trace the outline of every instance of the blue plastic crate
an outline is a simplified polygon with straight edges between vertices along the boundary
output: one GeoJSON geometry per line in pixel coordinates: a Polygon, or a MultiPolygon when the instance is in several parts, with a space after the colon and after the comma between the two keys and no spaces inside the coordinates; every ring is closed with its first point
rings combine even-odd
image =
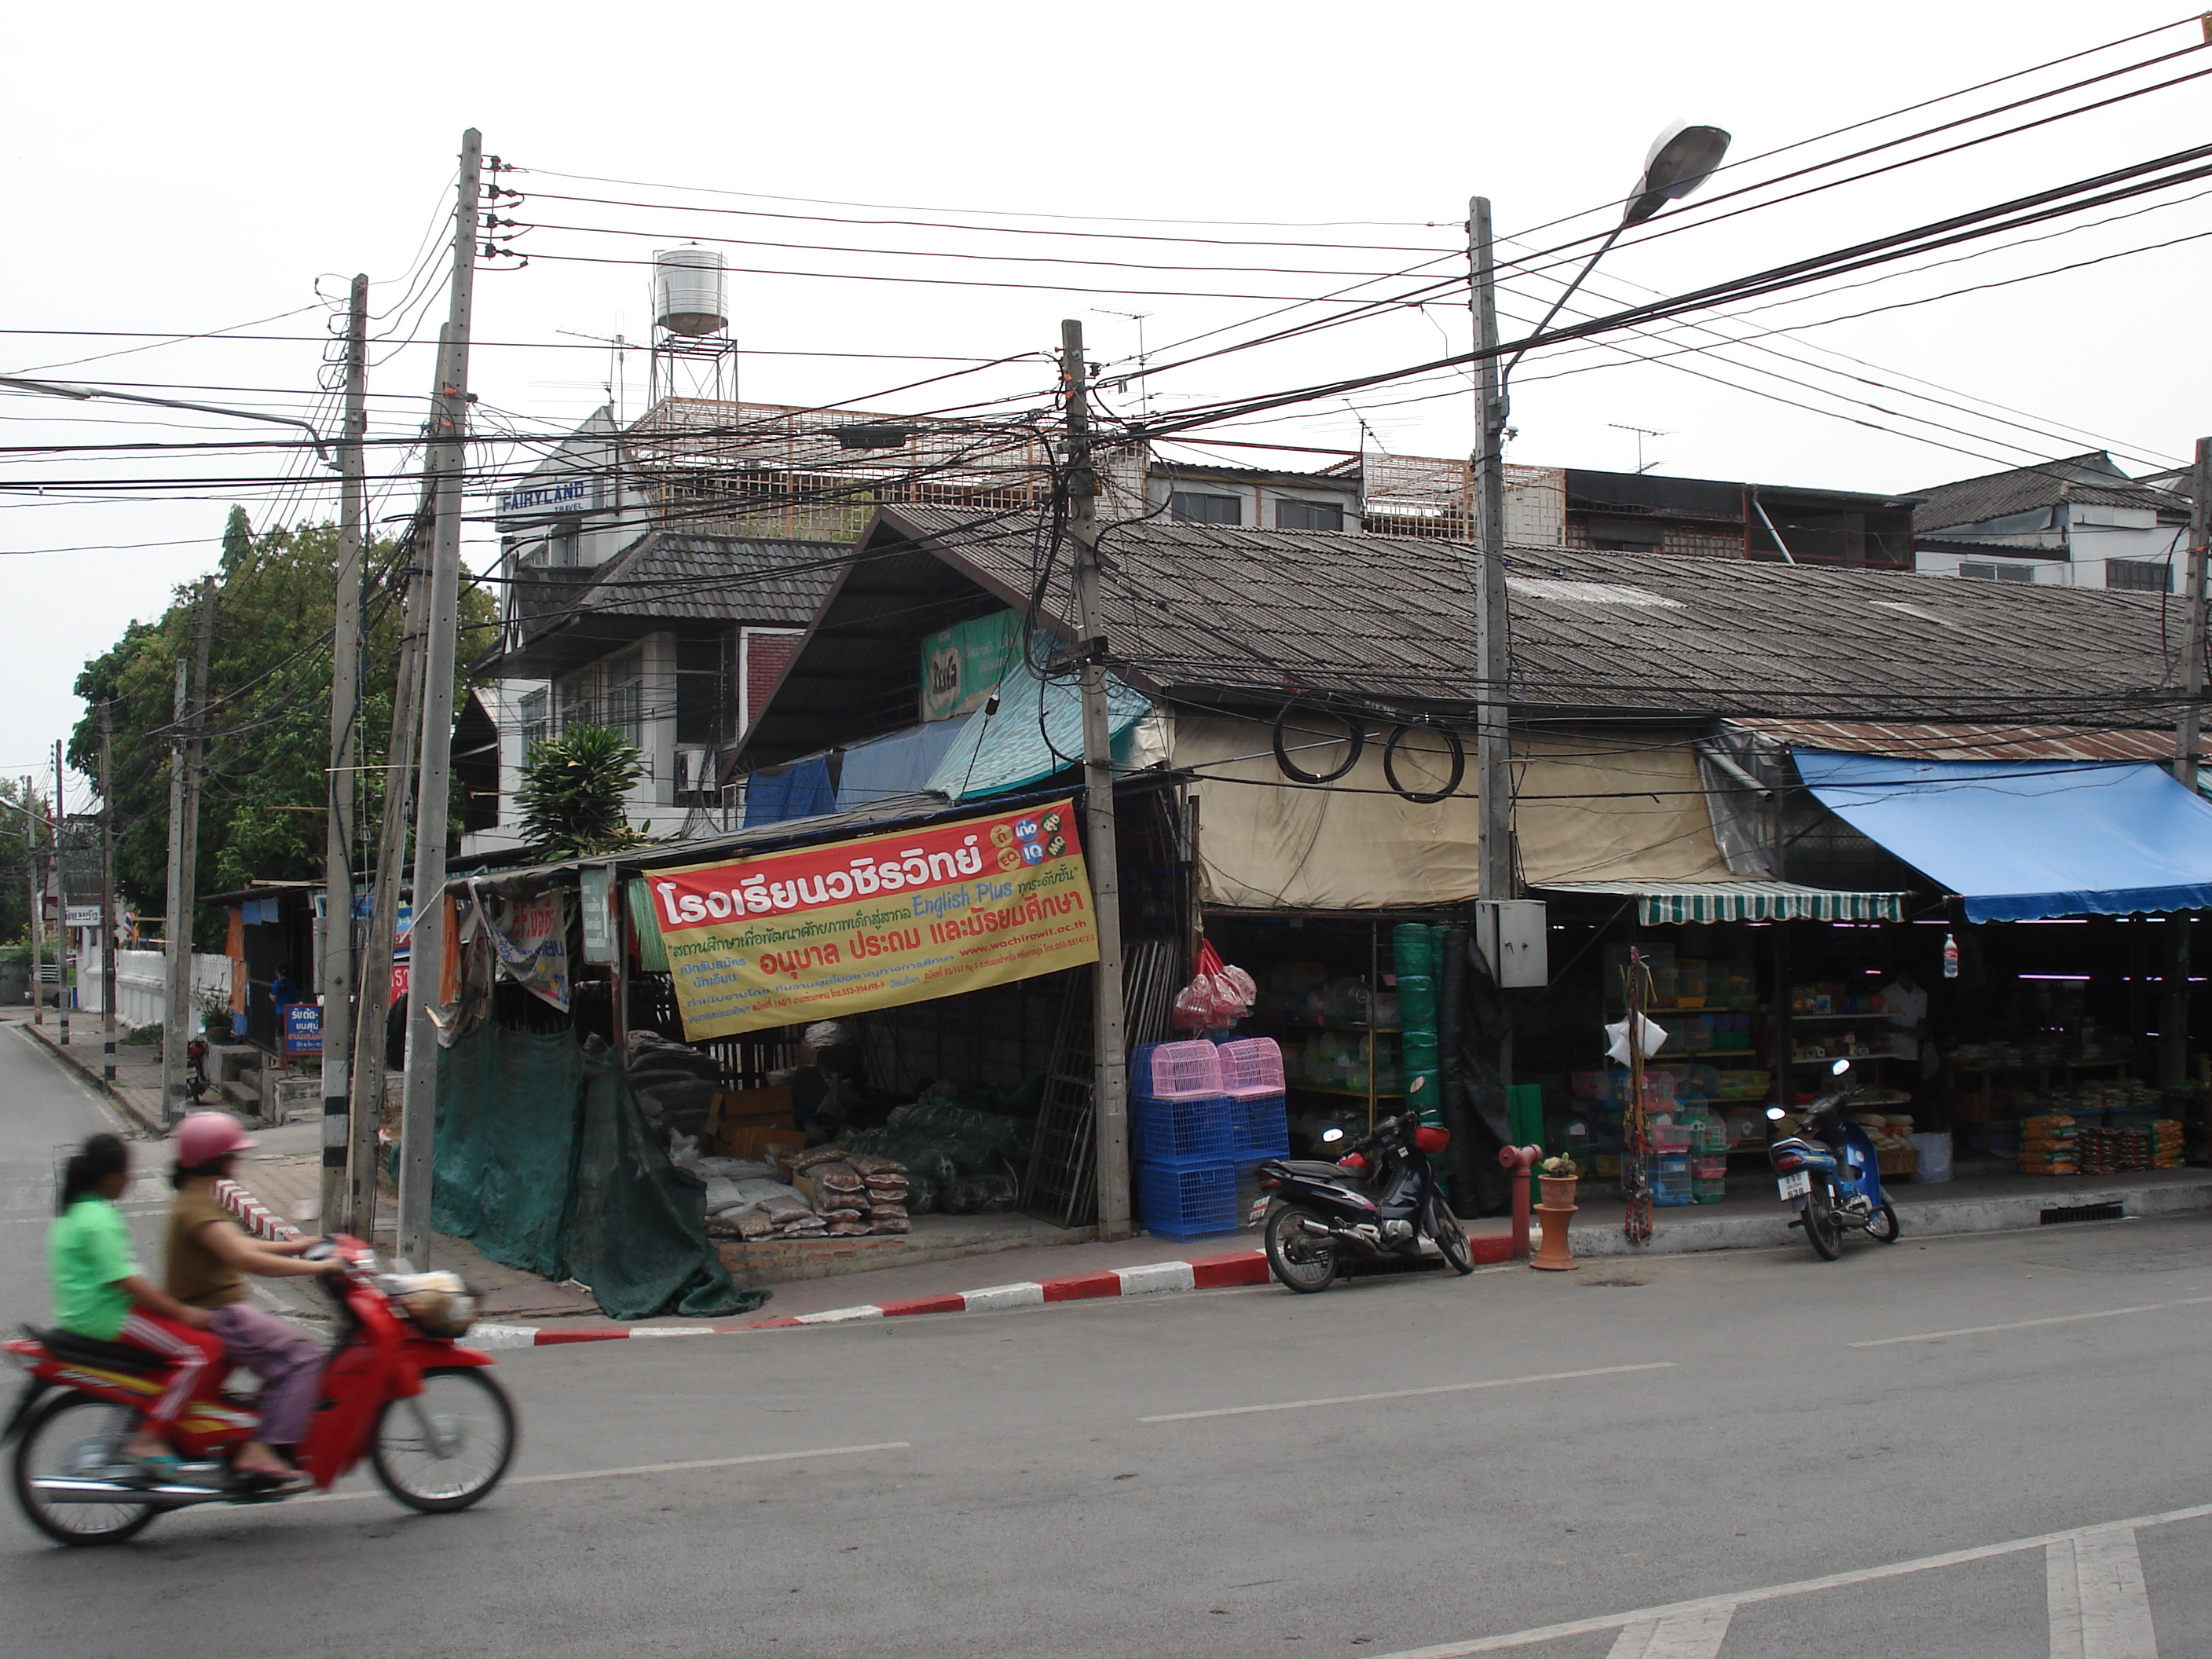
{"type": "Polygon", "coordinates": [[[1287,1157],[1289,1152],[1285,1096],[1279,1094],[1231,1102],[1234,1157],[1240,1164],[1256,1159],[1287,1157]]]}
{"type": "Polygon", "coordinates": [[[1171,1168],[1141,1161],[1136,1167],[1136,1206],[1139,1223],[1151,1233],[1181,1239],[1237,1231],[1242,1218],[1237,1212],[1237,1168],[1226,1159],[1212,1166],[1171,1168]]]}
{"type": "Polygon", "coordinates": [[[1159,1100],[1140,1096],[1130,1099],[1130,1121],[1135,1158],[1139,1162],[1173,1168],[1206,1166],[1228,1163],[1235,1152],[1231,1102],[1224,1096],[1188,1100],[1159,1100]]]}

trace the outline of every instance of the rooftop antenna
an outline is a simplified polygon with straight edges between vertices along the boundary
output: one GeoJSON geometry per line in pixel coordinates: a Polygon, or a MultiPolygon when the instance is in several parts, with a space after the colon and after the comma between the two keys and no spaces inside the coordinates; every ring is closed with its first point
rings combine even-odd
{"type": "Polygon", "coordinates": [[[599,337],[560,328],[556,332],[572,337],[605,344],[611,348],[609,379],[602,384],[618,428],[623,422],[622,394],[626,386],[626,351],[631,344],[620,331],[611,337],[599,337]]]}
{"type": "MultiPolygon", "coordinates": [[[[1675,434],[1670,431],[1642,428],[1620,422],[1611,422],[1607,424],[1615,429],[1628,430],[1637,434],[1638,463],[1635,471],[1638,476],[1647,471],[1647,465],[1644,459],[1644,442],[1645,439],[1675,434]]],[[[1662,461],[1652,461],[1650,465],[1662,465],[1662,461]]]]}
{"type": "Polygon", "coordinates": [[[1353,415],[1361,434],[1363,456],[1370,441],[1379,453],[1388,456],[1390,453],[1376,431],[1371,428],[1362,412],[1347,399],[1342,399],[1346,409],[1353,415]]]}
{"type": "Polygon", "coordinates": [[[1133,374],[1121,377],[1110,384],[1118,391],[1126,390],[1133,379],[1139,385],[1139,417],[1148,424],[1151,412],[1151,395],[1147,380],[1148,358],[1144,325],[1146,319],[1157,313],[1130,313],[1103,308],[1092,308],[1094,314],[1115,315],[1133,321],[1136,326],[1138,346],[1135,360],[1138,368],[1133,374]]]}

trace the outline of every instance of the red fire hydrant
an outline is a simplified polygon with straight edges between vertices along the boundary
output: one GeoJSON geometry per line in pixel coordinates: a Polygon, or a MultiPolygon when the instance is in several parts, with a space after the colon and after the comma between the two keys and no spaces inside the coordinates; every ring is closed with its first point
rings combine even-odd
{"type": "Polygon", "coordinates": [[[1511,1181],[1513,1208],[1512,1260],[1527,1260],[1530,1253],[1531,1200],[1530,1170],[1543,1155],[1540,1146],[1501,1147],[1498,1156],[1500,1165],[1510,1172],[1511,1181]]]}

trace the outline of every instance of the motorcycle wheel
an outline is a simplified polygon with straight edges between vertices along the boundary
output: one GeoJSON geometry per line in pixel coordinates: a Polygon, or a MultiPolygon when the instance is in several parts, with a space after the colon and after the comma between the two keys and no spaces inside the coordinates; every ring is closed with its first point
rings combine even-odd
{"type": "Polygon", "coordinates": [[[143,1530],[161,1511],[151,1504],[58,1504],[48,1501],[33,1485],[39,1479],[106,1477],[119,1459],[120,1447],[137,1428],[138,1413],[80,1394],[65,1393],[40,1408],[21,1431],[12,1463],[15,1493],[22,1514],[42,1533],[60,1544],[77,1547],[124,1542],[143,1530]]]}
{"type": "Polygon", "coordinates": [[[1266,1250],[1272,1274],[1288,1289],[1302,1293],[1317,1293],[1329,1288],[1337,1276],[1339,1263],[1335,1242],[1305,1231],[1297,1224],[1308,1218],[1318,1222],[1322,1218],[1303,1206],[1285,1204],[1276,1207],[1267,1218],[1265,1233],[1266,1250]]]}
{"type": "Polygon", "coordinates": [[[1841,1225],[1832,1209],[1829,1191],[1825,1183],[1816,1181],[1808,1194],[1803,1217],[1803,1230],[1815,1253],[1826,1261],[1837,1261],[1841,1252],[1841,1225]]]}
{"type": "Polygon", "coordinates": [[[372,1461],[380,1482],[400,1503],[422,1512],[439,1513],[465,1510],[489,1493],[503,1476],[515,1449],[517,1433],[514,1410],[500,1384],[478,1367],[447,1367],[424,1370],[421,1395],[389,1400],[380,1413],[374,1433],[372,1461]]]}
{"type": "Polygon", "coordinates": [[[1866,1228],[1869,1236],[1885,1244],[1893,1244],[1899,1237],[1900,1224],[1893,1206],[1885,1203],[1869,1219],[1866,1228]]]}
{"type": "Polygon", "coordinates": [[[1440,1198],[1431,1203],[1432,1237],[1446,1262],[1461,1276],[1471,1275],[1476,1265],[1462,1224],[1440,1198]]]}

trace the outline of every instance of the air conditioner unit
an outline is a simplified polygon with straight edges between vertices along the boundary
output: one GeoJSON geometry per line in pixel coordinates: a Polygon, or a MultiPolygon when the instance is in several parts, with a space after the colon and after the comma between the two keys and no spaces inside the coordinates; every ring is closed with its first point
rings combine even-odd
{"type": "Polygon", "coordinates": [[[675,749],[676,787],[679,796],[697,795],[710,793],[714,787],[714,751],[709,745],[684,745],[675,749]]]}

